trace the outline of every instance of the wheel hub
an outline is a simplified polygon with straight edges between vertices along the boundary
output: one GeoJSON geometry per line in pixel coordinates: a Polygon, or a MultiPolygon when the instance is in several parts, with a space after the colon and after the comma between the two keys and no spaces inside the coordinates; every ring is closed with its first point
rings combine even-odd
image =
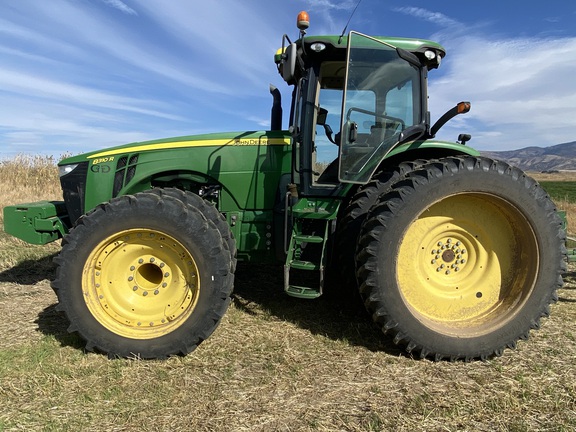
{"type": "Polygon", "coordinates": [[[452,271],[457,272],[462,270],[467,261],[464,257],[467,251],[462,242],[458,240],[455,241],[451,236],[438,241],[432,249],[431,254],[433,257],[430,262],[435,271],[446,275],[450,275],[452,271]]]}
{"type": "Polygon", "coordinates": [[[162,288],[168,287],[172,281],[172,272],[170,267],[156,257],[151,255],[146,255],[141,257],[129,267],[127,280],[132,286],[132,290],[146,297],[148,294],[159,295],[162,288]]]}

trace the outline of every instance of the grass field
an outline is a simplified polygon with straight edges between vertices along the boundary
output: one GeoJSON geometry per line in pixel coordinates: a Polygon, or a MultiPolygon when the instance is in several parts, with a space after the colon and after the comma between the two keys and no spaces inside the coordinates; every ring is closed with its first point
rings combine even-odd
{"type": "Polygon", "coordinates": [[[554,200],[559,201],[566,201],[576,203],[576,182],[572,181],[541,181],[541,184],[543,187],[554,200]]]}
{"type": "MultiPolygon", "coordinates": [[[[331,298],[306,301],[286,297],[282,292],[282,267],[238,266],[233,303],[216,332],[190,355],[161,361],[108,360],[106,356],[83,352],[81,341],[66,332],[68,323],[55,311],[56,298],[48,283],[54,275],[52,260],[60,245],[32,246],[0,233],[0,431],[386,431],[574,431],[576,427],[576,266],[571,265],[549,319],[542,320],[542,328],[512,351],[508,349],[503,356],[486,362],[456,363],[412,359],[392,344],[356,309],[331,298]]],[[[0,163],[0,206],[39,199],[56,199],[59,195],[56,171],[51,160],[20,160],[0,163]]],[[[562,204],[571,216],[573,203],[565,199],[562,204]]]]}

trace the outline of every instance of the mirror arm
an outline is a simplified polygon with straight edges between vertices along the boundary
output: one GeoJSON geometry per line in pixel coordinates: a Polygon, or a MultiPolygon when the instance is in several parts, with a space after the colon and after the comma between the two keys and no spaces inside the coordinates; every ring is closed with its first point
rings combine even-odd
{"type": "Polygon", "coordinates": [[[470,102],[460,102],[454,107],[448,111],[441,117],[435,123],[430,130],[430,136],[434,138],[439,129],[443,126],[450,120],[457,115],[466,113],[470,111],[471,106],[470,102]]]}

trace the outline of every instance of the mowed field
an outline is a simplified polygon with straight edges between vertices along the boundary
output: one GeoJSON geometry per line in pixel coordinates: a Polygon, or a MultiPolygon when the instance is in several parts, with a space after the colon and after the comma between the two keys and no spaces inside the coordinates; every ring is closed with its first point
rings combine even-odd
{"type": "MultiPolygon", "coordinates": [[[[41,247],[28,245],[0,231],[0,431],[464,431],[576,431],[576,266],[571,264],[550,317],[515,350],[507,350],[502,357],[472,363],[420,360],[406,355],[372,325],[366,314],[338,299],[328,297],[308,302],[283,295],[281,266],[238,265],[234,301],[216,332],[192,354],[163,361],[110,360],[104,355],[84,352],[81,340],[67,331],[68,322],[55,311],[56,298],[49,285],[55,271],[51,260],[61,247],[56,243],[41,247]]],[[[51,158],[19,158],[0,163],[0,208],[13,203],[60,198],[57,171],[51,158]]],[[[550,185],[553,197],[568,214],[571,233],[576,223],[576,198],[550,185]]],[[[542,179],[546,181],[565,182],[567,178],[542,179]]],[[[568,187],[576,189],[576,177],[568,187]]]]}

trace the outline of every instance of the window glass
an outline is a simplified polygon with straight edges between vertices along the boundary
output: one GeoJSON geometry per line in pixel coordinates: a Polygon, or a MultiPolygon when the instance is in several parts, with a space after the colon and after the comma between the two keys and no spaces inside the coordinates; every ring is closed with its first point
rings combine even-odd
{"type": "Polygon", "coordinates": [[[420,69],[400,57],[395,48],[375,39],[351,31],[349,38],[348,57],[348,67],[346,76],[341,128],[342,134],[340,149],[340,166],[339,175],[342,182],[363,183],[369,180],[381,159],[389,152],[398,141],[402,131],[421,122],[420,77],[420,69]]]}

